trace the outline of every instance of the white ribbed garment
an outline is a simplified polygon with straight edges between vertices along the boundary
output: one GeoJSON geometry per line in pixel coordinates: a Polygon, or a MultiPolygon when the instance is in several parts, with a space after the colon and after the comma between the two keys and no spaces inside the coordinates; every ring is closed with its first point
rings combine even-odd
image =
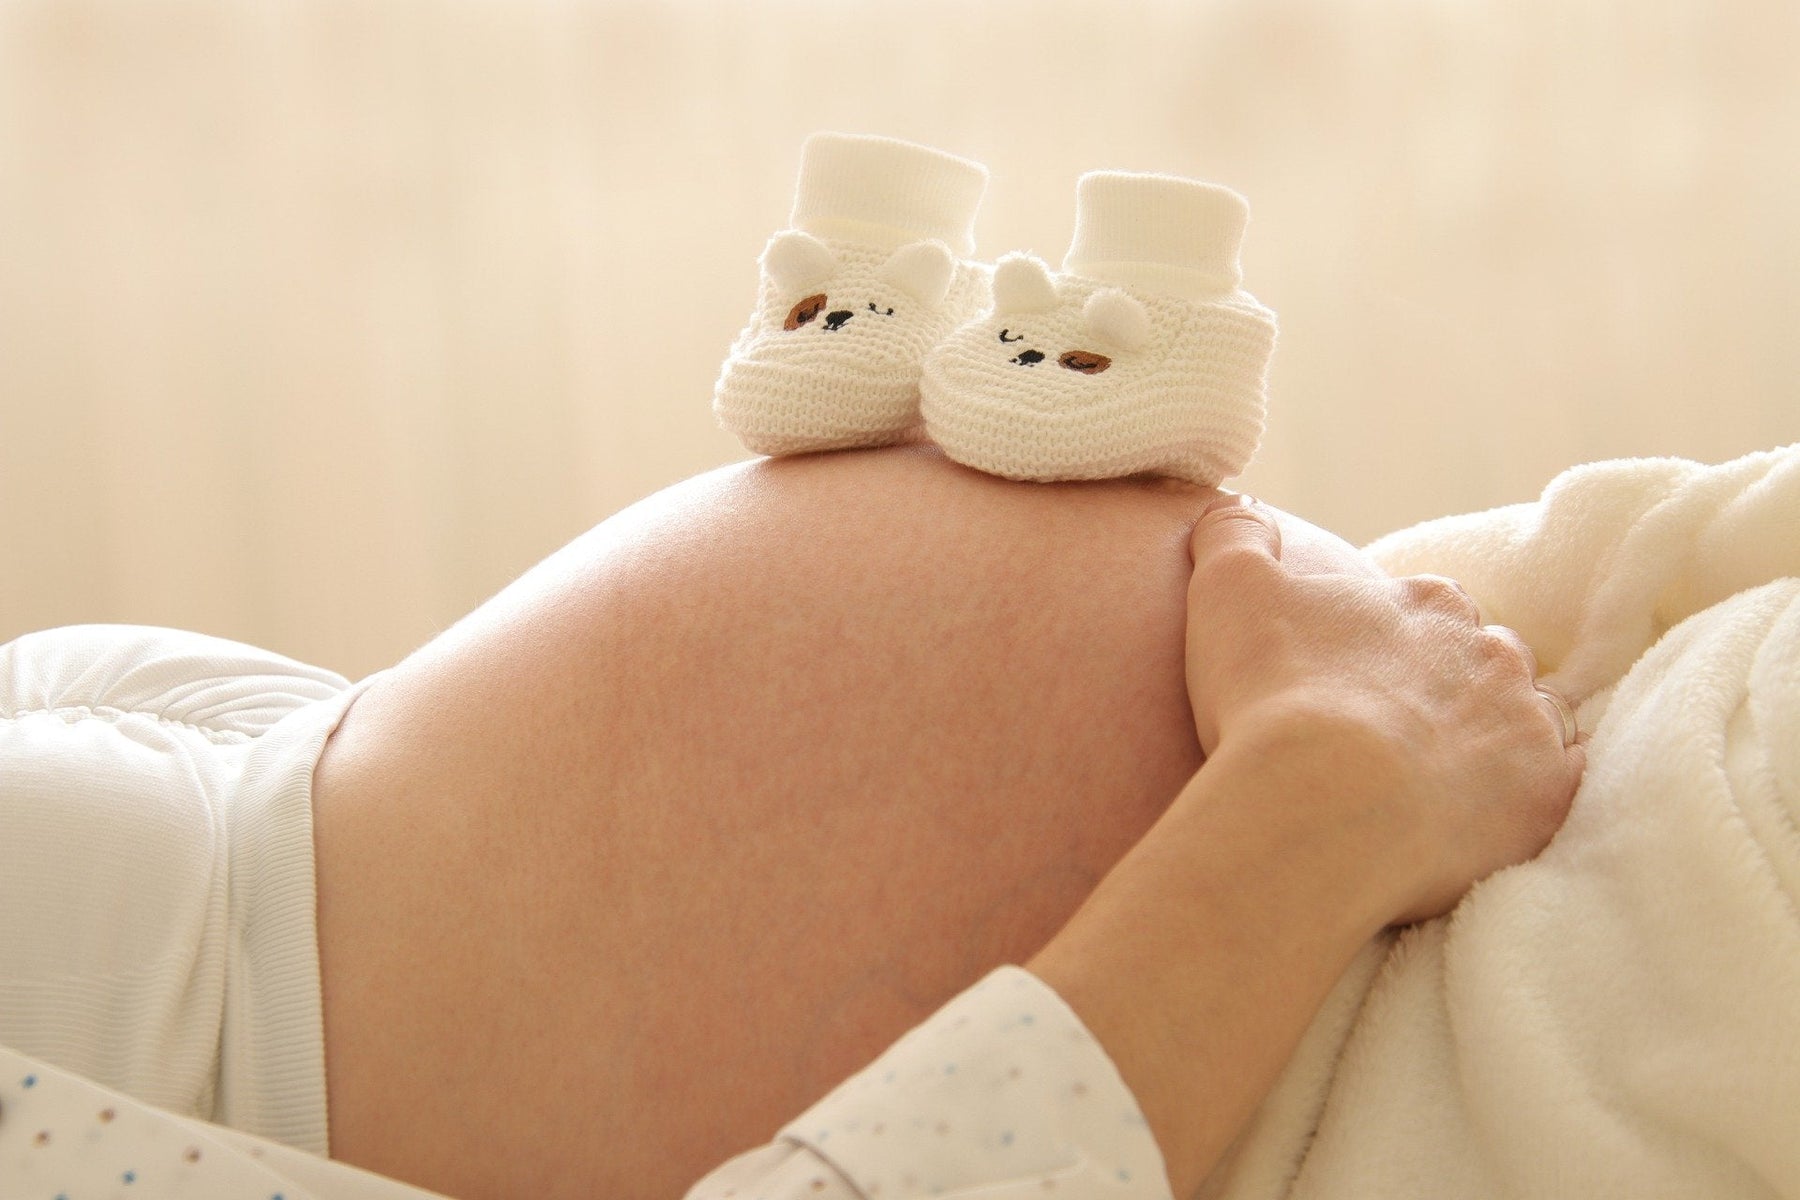
{"type": "Polygon", "coordinates": [[[178,631],[128,626],[78,626],[28,635],[0,647],[0,1043],[166,1109],[215,1121],[321,1154],[327,1149],[323,1038],[316,932],[311,809],[311,774],[325,741],[359,691],[338,675],[237,643],[178,631]]]}

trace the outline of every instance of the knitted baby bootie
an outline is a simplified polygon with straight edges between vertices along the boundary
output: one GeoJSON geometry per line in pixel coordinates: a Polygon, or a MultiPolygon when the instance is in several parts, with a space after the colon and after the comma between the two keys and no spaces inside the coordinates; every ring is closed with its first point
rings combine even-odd
{"type": "Polygon", "coordinates": [[[973,249],[972,225],[988,178],[985,167],[940,151],[887,138],[824,133],[812,136],[804,146],[791,227],[774,235],[763,255],[760,294],[752,319],[733,344],[714,391],[714,411],[720,423],[752,451],[774,455],[891,444],[919,426],[919,378],[924,355],[935,343],[986,307],[989,296],[989,268],[967,260],[973,249]]]}
{"type": "Polygon", "coordinates": [[[1276,335],[1275,315],[1242,290],[1238,253],[1249,210],[1242,196],[1222,187],[1161,175],[1093,172],[1078,180],[1076,234],[1059,275],[1029,255],[1007,255],[994,269],[992,309],[954,332],[927,356],[921,386],[924,429],[950,458],[990,474],[1025,480],[1093,479],[1151,472],[1213,485],[1244,470],[1262,436],[1266,407],[1264,378],[1276,335]]]}

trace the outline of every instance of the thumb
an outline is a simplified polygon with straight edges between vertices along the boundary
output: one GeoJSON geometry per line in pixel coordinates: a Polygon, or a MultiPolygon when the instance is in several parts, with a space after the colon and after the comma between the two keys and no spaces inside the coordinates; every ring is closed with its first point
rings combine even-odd
{"type": "Polygon", "coordinates": [[[1213,559],[1239,552],[1261,553],[1277,561],[1281,556],[1281,537],[1279,528],[1271,511],[1247,494],[1223,495],[1209,504],[1202,510],[1191,534],[1189,547],[1196,574],[1213,559]]]}

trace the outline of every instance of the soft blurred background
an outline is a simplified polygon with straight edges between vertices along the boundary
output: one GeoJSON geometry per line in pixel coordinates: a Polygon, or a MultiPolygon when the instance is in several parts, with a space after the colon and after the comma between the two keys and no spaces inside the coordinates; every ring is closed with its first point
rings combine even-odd
{"type": "Polygon", "coordinates": [[[391,663],[573,535],[660,486],[745,456],[707,407],[718,362],[749,310],[762,242],[785,221],[801,139],[821,127],[919,140],[988,163],[994,179],[977,229],[985,257],[1021,247],[1058,259],[1071,233],[1074,178],[1090,167],[1164,171],[1228,183],[1251,198],[1246,285],[1282,315],[1268,438],[1242,486],[1360,542],[1423,518],[1531,498],[1561,468],[1601,457],[1672,454],[1712,461],[1800,439],[1800,7],[1785,0],[925,0],[0,0],[0,641],[35,627],[98,620],[178,625],[243,639],[355,675],[391,663]]]}

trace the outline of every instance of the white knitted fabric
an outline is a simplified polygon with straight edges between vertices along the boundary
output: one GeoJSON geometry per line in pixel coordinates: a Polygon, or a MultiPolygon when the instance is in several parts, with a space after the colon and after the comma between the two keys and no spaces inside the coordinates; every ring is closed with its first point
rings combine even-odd
{"type": "Polygon", "coordinates": [[[1242,471],[1254,454],[1264,428],[1266,371],[1276,335],[1275,315],[1242,290],[1238,254],[1247,215],[1247,203],[1230,189],[1167,176],[1094,171],[1078,180],[1076,235],[1059,275],[1029,255],[1008,255],[995,269],[993,308],[956,331],[928,355],[920,386],[925,430],[950,458],[991,474],[1026,480],[1085,479],[1156,473],[1213,485],[1242,471]]]}
{"type": "Polygon", "coordinates": [[[988,303],[989,269],[966,259],[973,249],[972,226],[988,177],[982,165],[932,149],[887,138],[816,133],[805,144],[790,229],[775,234],[763,255],[758,307],[732,347],[714,391],[717,420],[755,453],[782,454],[889,444],[903,439],[919,425],[919,374],[927,350],[988,303]]]}

